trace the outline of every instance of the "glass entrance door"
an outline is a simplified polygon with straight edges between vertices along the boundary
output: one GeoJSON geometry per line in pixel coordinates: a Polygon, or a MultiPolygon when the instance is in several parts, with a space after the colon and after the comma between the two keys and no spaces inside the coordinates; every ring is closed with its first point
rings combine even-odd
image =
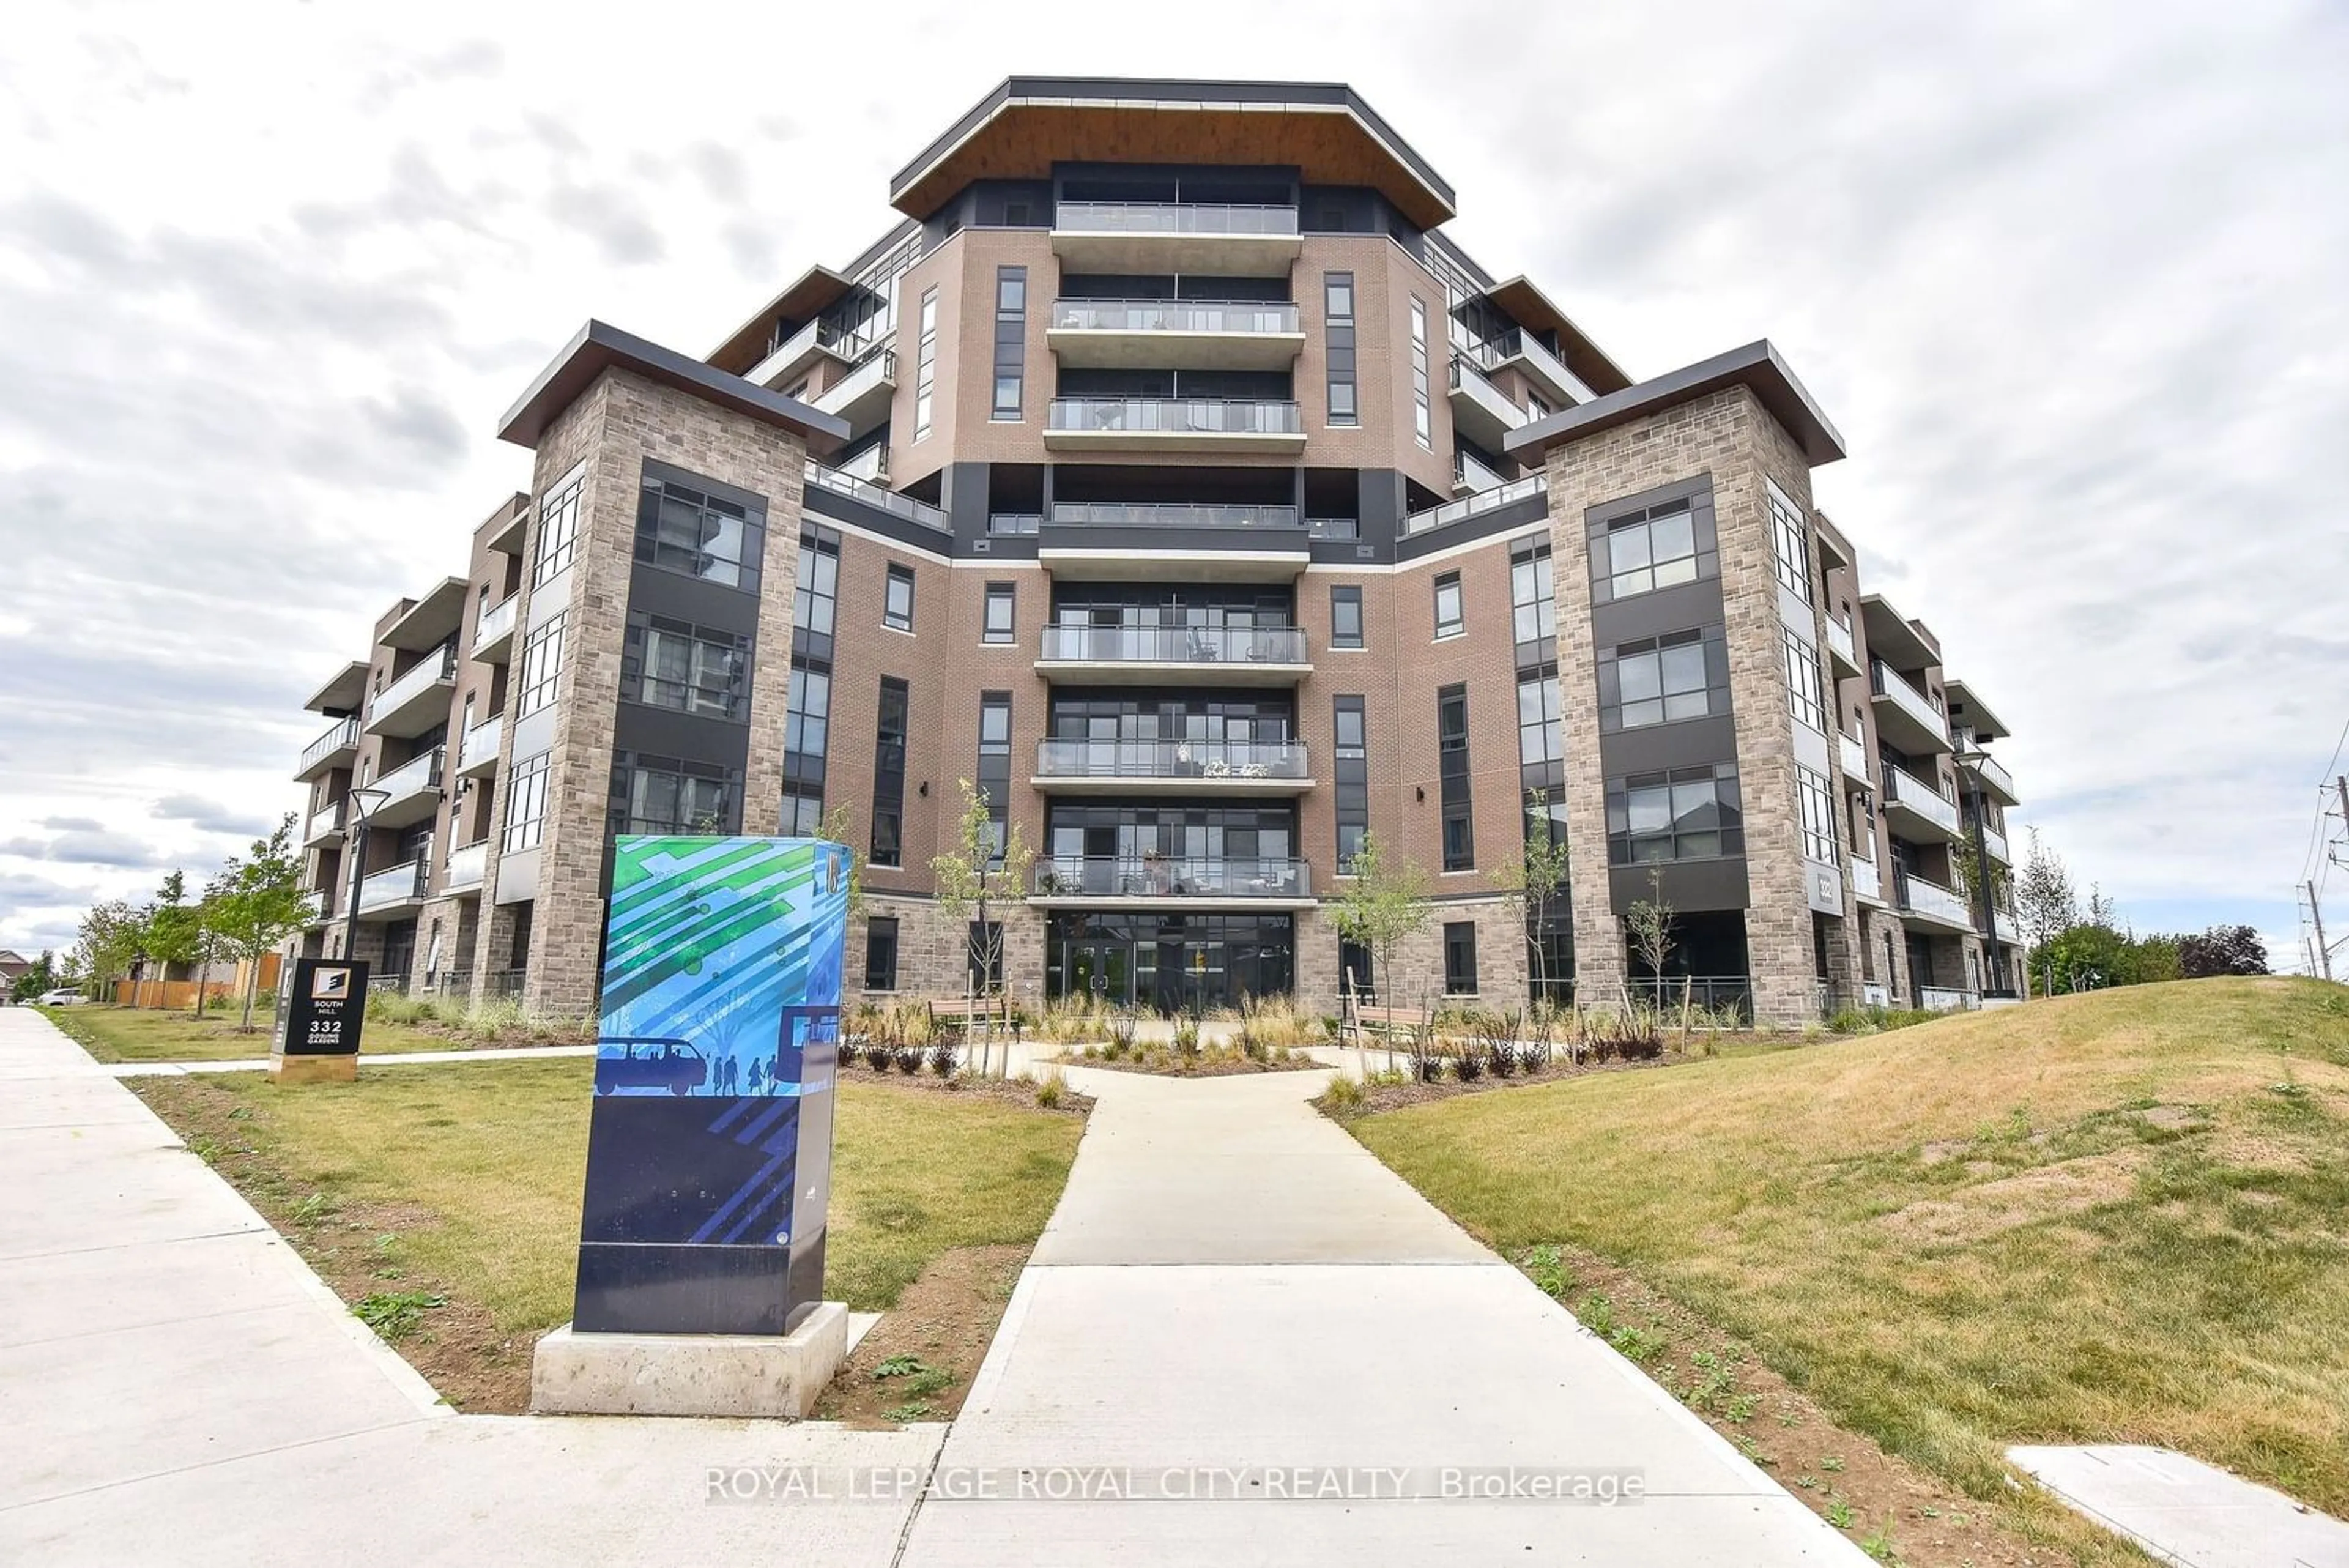
{"type": "Polygon", "coordinates": [[[1132,949],[1125,941],[1093,941],[1072,944],[1069,950],[1069,989],[1071,993],[1089,995],[1109,1005],[1122,1007],[1133,1004],[1132,949]]]}

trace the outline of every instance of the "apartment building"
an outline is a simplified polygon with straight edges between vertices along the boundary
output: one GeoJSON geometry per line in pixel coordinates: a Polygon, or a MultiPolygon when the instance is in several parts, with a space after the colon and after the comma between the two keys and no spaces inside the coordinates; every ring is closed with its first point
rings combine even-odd
{"type": "Polygon", "coordinates": [[[499,433],[534,454],[529,484],[473,529],[468,571],[386,612],[372,646],[310,701],[333,723],[303,756],[320,919],[307,950],[353,949],[395,982],[585,1012],[594,994],[612,836],[669,831],[843,834],[866,864],[848,972],[870,995],[954,995],[970,977],[971,929],[940,911],[930,865],[955,844],[965,780],[985,792],[992,832],[1036,851],[1026,898],[999,912],[1001,983],[1029,1000],[1078,992],[1166,1010],[1283,992],[1328,1007],[1346,975],[1391,997],[1525,998],[1528,941],[1501,880],[1532,833],[1567,836],[1572,888],[1536,939],[1547,980],[1599,1006],[1655,980],[1626,948],[1623,916],[1656,897],[1676,911],[1665,985],[1790,1021],[1862,997],[1956,1006],[2021,982],[1995,890],[2013,783],[1982,749],[2006,731],[1943,666],[1933,634],[1859,587],[1852,545],[1811,504],[1810,469],[1845,455],[1840,436],[1766,342],[1636,382],[1534,283],[1484,267],[1445,235],[1454,190],[1345,86],[1012,78],[891,180],[892,227],[845,267],[810,266],[698,358],[591,321],[509,410],[499,433]],[[1435,909],[1388,976],[1339,935],[1332,906],[1365,835],[1426,870],[1435,909]]]}

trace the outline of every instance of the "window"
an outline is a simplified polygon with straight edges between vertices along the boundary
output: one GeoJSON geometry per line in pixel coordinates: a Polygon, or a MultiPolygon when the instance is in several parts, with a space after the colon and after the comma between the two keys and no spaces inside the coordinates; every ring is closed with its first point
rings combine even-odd
{"type": "Polygon", "coordinates": [[[918,441],[927,437],[932,426],[935,388],[937,323],[937,291],[935,286],[923,292],[919,306],[917,351],[913,440],[918,441]]]}
{"type": "Polygon", "coordinates": [[[1807,603],[1811,597],[1809,531],[1800,508],[1775,483],[1764,478],[1775,571],[1779,584],[1807,603]]]}
{"type": "Polygon", "coordinates": [[[972,988],[982,993],[991,993],[1003,989],[1004,958],[1003,927],[1000,921],[972,921],[968,923],[967,940],[967,967],[972,988]]]}
{"type": "Polygon", "coordinates": [[[1783,629],[1790,710],[1793,719],[1825,735],[1826,728],[1821,675],[1816,650],[1791,629],[1783,629]]]}
{"type": "Polygon", "coordinates": [[[1454,571],[1438,575],[1433,581],[1434,601],[1434,634],[1438,639],[1461,634],[1464,629],[1464,603],[1460,572],[1454,571]]]}
{"type": "Polygon", "coordinates": [[[1000,864],[1007,838],[1010,782],[1011,696],[1007,692],[987,692],[981,694],[977,786],[985,799],[989,821],[990,864],[1000,864]]]}
{"type": "Polygon", "coordinates": [[[1556,597],[1550,545],[1547,539],[1520,540],[1511,547],[1511,575],[1514,633],[1520,668],[1555,659],[1556,597]]]}
{"type": "Polygon", "coordinates": [[[989,583],[985,589],[983,621],[983,641],[989,644],[1010,644],[1016,642],[1016,585],[1011,583],[989,583]]]}
{"type": "Polygon", "coordinates": [[[902,822],[906,752],[909,723],[909,684],[902,679],[885,677],[880,681],[869,865],[895,867],[902,864],[902,822]]]}
{"type": "Polygon", "coordinates": [[[1717,556],[1709,505],[1701,519],[1690,500],[1684,498],[1611,519],[1593,531],[1594,595],[1601,603],[1718,575],[1717,556]]]}
{"type": "Polygon", "coordinates": [[[543,753],[512,765],[507,782],[507,814],[502,836],[502,849],[504,854],[535,848],[542,843],[551,753],[543,753]]]}
{"type": "Polygon", "coordinates": [[[1728,671],[1723,628],[1714,627],[1688,629],[1626,643],[1601,651],[1598,670],[1602,733],[1729,711],[1728,671]]]}
{"type": "Polygon", "coordinates": [[[535,713],[554,702],[564,647],[566,610],[533,629],[525,640],[521,663],[516,713],[518,719],[535,713]]]}
{"type": "Polygon", "coordinates": [[[1523,675],[1517,680],[1521,767],[1527,770],[1540,769],[1547,773],[1547,763],[1563,762],[1563,748],[1559,683],[1554,669],[1543,673],[1523,675]]]}
{"type": "Polygon", "coordinates": [[[622,699],[701,716],[737,721],[746,718],[750,642],[741,636],[636,611],[629,616],[623,643],[620,690],[622,699]]]}
{"type": "Polygon", "coordinates": [[[758,592],[764,536],[763,515],[749,508],[673,482],[647,477],[641,486],[634,556],[637,562],[753,593],[758,592]]]}
{"type": "Polygon", "coordinates": [[[533,586],[544,583],[569,566],[576,555],[584,472],[540,501],[533,586]]]}
{"type": "Polygon", "coordinates": [[[1411,360],[1414,410],[1414,433],[1420,445],[1432,451],[1432,412],[1427,310],[1423,302],[1414,296],[1410,302],[1411,360]]]}
{"type": "Polygon", "coordinates": [[[1475,927],[1473,921],[1444,922],[1443,929],[1445,991],[1448,995],[1475,995],[1477,992],[1475,927]]]}
{"type": "Polygon", "coordinates": [[[1442,824],[1443,869],[1448,872],[1473,869],[1475,862],[1466,689],[1464,683],[1444,687],[1438,692],[1438,727],[1442,824]]]}
{"type": "Polygon", "coordinates": [[[823,808],[833,634],[836,623],[839,539],[831,530],[802,531],[794,594],[793,653],[790,666],[780,832],[787,836],[813,836],[820,831],[823,808]]]}
{"type": "Polygon", "coordinates": [[[831,674],[826,670],[794,667],[790,675],[785,738],[787,778],[806,775],[803,770],[796,774],[789,760],[795,755],[814,760],[812,781],[821,785],[823,759],[827,750],[831,674]]]}
{"type": "Polygon", "coordinates": [[[1361,588],[1358,585],[1332,586],[1331,592],[1331,648],[1361,649],[1365,647],[1361,588]]]}
{"type": "Polygon", "coordinates": [[[839,566],[837,538],[803,535],[797,571],[793,608],[795,641],[803,647],[810,638],[825,639],[821,653],[829,658],[829,640],[834,630],[839,566]]]}
{"type": "Polygon", "coordinates": [[[740,773],[716,764],[622,752],[615,755],[609,814],[611,831],[621,834],[708,835],[732,833],[739,826],[740,773]]]}
{"type": "Polygon", "coordinates": [[[1017,421],[1020,417],[1024,373],[1026,267],[1003,265],[998,269],[996,314],[992,420],[1017,421]]]}
{"type": "Polygon", "coordinates": [[[1325,338],[1328,393],[1327,423],[1335,426],[1350,426],[1359,423],[1356,374],[1356,337],[1353,275],[1350,272],[1325,273],[1325,338]]]}
{"type": "Polygon", "coordinates": [[[1365,699],[1359,695],[1343,695],[1334,698],[1334,803],[1336,820],[1337,870],[1339,875],[1350,875],[1352,862],[1369,829],[1365,699]]]}
{"type": "Polygon", "coordinates": [[[1624,865],[1743,855],[1744,849],[1736,768],[1730,763],[1643,774],[1610,781],[1607,789],[1610,864],[1624,865]]]}
{"type": "Polygon", "coordinates": [[[911,631],[913,628],[915,575],[912,567],[892,563],[885,569],[884,627],[901,631],[911,631]]]}
{"type": "Polygon", "coordinates": [[[894,992],[897,989],[898,921],[895,918],[870,917],[867,921],[867,933],[864,988],[870,992],[894,992]]]}
{"type": "Polygon", "coordinates": [[[1834,794],[1826,777],[1800,764],[1795,766],[1803,851],[1807,859],[1825,865],[1839,864],[1834,794]]]}

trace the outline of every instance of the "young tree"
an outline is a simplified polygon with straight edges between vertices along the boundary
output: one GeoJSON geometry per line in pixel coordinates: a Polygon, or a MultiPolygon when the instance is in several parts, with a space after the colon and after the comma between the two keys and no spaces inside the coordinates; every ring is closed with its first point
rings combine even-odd
{"type": "Polygon", "coordinates": [[[231,859],[207,893],[206,922],[223,949],[245,964],[239,1033],[249,1034],[262,960],[269,951],[306,925],[315,911],[312,898],[302,887],[301,852],[293,845],[295,817],[289,813],[267,838],[254,840],[245,857],[231,859]]]}
{"type": "Polygon", "coordinates": [[[87,985],[99,988],[129,971],[145,950],[147,914],[117,898],[95,905],[84,915],[69,966],[78,972],[87,985]]]}
{"type": "Polygon", "coordinates": [[[148,930],[145,954],[159,970],[158,1005],[167,1005],[169,973],[173,965],[192,966],[200,960],[202,945],[201,931],[202,922],[197,909],[188,904],[183,872],[176,867],[164,878],[159,888],[148,930]]]}
{"type": "Polygon", "coordinates": [[[2219,925],[2198,935],[2185,935],[2178,940],[2178,966],[2181,977],[2190,979],[2226,975],[2252,975],[2271,973],[2267,951],[2255,929],[2248,925],[2219,925]]]}
{"type": "Polygon", "coordinates": [[[988,794],[967,779],[957,780],[964,800],[954,852],[932,858],[939,908],[947,918],[969,920],[968,958],[974,989],[989,999],[999,993],[995,977],[1000,972],[1003,943],[1002,923],[993,913],[1005,904],[1017,904],[1025,898],[1032,856],[1015,821],[1000,833],[990,816],[988,794]]]}
{"type": "Polygon", "coordinates": [[[1366,831],[1346,874],[1351,878],[1335,903],[1335,923],[1341,937],[1372,950],[1377,962],[1372,989],[1391,1009],[1402,992],[1394,964],[1394,949],[1404,940],[1424,928],[1431,917],[1426,904],[1429,889],[1425,871],[1406,858],[1389,859],[1375,834],[1366,831]]]}
{"type": "Polygon", "coordinates": [[[1526,793],[1526,836],[1520,855],[1499,867],[1491,877],[1495,888],[1511,896],[1511,907],[1521,928],[1529,976],[1528,1000],[1537,1002],[1547,998],[1546,960],[1541,940],[1569,886],[1569,863],[1564,827],[1550,815],[1546,791],[1537,788],[1526,793]]]}
{"type": "Polygon", "coordinates": [[[819,821],[815,836],[823,840],[839,844],[850,852],[850,871],[848,898],[848,917],[852,928],[861,914],[867,857],[864,850],[859,848],[855,839],[852,808],[845,803],[841,803],[823,815],[819,821]]]}
{"type": "Polygon", "coordinates": [[[35,963],[15,983],[11,990],[11,1000],[17,1002],[27,1002],[58,986],[53,950],[44,950],[35,963]]]}
{"type": "Polygon", "coordinates": [[[1676,945],[1674,939],[1675,909],[1662,896],[1661,868],[1651,869],[1651,898],[1635,902],[1623,919],[1632,953],[1653,977],[1658,1007],[1661,1006],[1664,967],[1676,945]]]}
{"type": "Polygon", "coordinates": [[[2029,961],[2035,968],[2044,969],[2045,949],[2056,935],[2080,923],[2075,888],[2061,857],[2045,846],[2035,826],[2029,831],[2029,853],[2014,888],[2019,918],[2031,953],[2029,961]]]}

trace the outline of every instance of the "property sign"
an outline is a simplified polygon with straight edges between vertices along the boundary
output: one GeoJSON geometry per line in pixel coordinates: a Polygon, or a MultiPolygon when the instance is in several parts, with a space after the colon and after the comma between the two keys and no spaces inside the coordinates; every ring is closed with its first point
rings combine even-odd
{"type": "Polygon", "coordinates": [[[607,924],[574,1326],[579,1333],[786,1334],[821,1300],[850,870],[846,847],[820,839],[625,836],[617,839],[607,924]]]}
{"type": "Polygon", "coordinates": [[[295,963],[285,1016],[285,1029],[277,1048],[282,1055],[356,1055],[359,1050],[370,967],[365,961],[304,958],[295,963]]]}

